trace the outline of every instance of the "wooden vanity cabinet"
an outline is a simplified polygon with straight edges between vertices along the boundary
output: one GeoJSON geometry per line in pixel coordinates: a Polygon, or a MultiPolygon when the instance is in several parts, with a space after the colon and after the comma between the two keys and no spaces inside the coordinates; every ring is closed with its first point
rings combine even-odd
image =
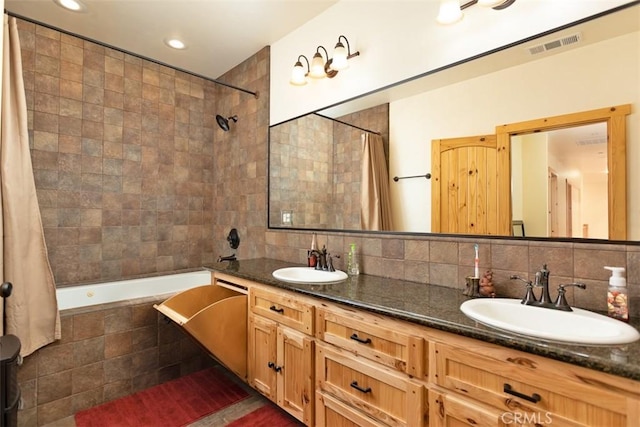
{"type": "Polygon", "coordinates": [[[250,385],[299,420],[310,427],[314,422],[314,339],[306,331],[313,332],[313,305],[296,295],[280,291],[272,291],[258,287],[252,287],[249,292],[250,297],[248,375],[250,385]]]}
{"type": "Polygon", "coordinates": [[[431,349],[431,382],[439,389],[447,390],[444,398],[432,396],[431,416],[442,420],[440,405],[444,405],[445,413],[462,419],[473,418],[470,414],[475,411],[479,417],[487,414],[477,408],[489,407],[496,409],[504,420],[508,419],[512,425],[518,420],[526,421],[521,425],[588,426],[626,427],[638,426],[640,421],[640,387],[638,382],[507,348],[473,339],[447,334],[432,342],[431,349]],[[433,406],[434,398],[439,400],[438,406],[433,406]]]}

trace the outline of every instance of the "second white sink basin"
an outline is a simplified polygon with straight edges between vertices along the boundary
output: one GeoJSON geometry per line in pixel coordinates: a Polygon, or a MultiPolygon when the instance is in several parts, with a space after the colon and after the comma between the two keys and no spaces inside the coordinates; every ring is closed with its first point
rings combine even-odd
{"type": "Polygon", "coordinates": [[[517,299],[486,298],[469,300],[461,304],[460,308],[463,313],[472,319],[488,326],[522,335],[553,341],[584,345],[606,345],[627,344],[640,339],[640,334],[635,328],[621,321],[583,309],[575,308],[571,312],[524,305],[517,299]]]}
{"type": "Polygon", "coordinates": [[[345,272],[338,270],[332,272],[328,271],[318,270],[312,267],[289,267],[276,270],[272,273],[273,277],[279,280],[292,283],[321,284],[336,283],[349,278],[345,272]]]}

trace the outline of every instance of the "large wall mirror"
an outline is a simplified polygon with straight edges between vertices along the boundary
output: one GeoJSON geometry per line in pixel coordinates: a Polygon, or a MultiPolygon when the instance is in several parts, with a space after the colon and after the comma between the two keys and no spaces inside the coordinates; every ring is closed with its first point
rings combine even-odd
{"type": "Polygon", "coordinates": [[[514,225],[498,235],[552,238],[581,238],[640,241],[640,119],[640,5],[622,8],[480,57],[433,72],[299,118],[270,127],[269,164],[269,228],[278,228],[351,231],[363,231],[360,220],[361,152],[363,134],[376,134],[382,137],[388,168],[388,183],[394,232],[432,233],[432,154],[432,141],[495,134],[500,127],[628,104],[630,112],[624,116],[626,148],[616,154],[626,165],[626,178],[612,188],[609,138],[614,130],[603,123],[586,126],[563,126],[548,133],[536,132],[528,136],[507,133],[510,150],[510,218],[514,225]],[[626,224],[624,237],[611,234],[611,205],[607,214],[595,214],[594,206],[606,208],[612,192],[628,206],[621,218],[626,224]],[[541,192],[532,200],[532,187],[525,182],[540,173],[541,192]],[[542,172],[533,170],[534,160],[543,159],[542,172]]]}

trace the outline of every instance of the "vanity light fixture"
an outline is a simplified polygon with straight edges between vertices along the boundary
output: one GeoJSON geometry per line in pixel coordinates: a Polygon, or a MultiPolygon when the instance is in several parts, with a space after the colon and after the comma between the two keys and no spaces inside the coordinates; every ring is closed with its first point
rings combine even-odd
{"type": "Polygon", "coordinates": [[[68,10],[76,12],[82,12],[86,11],[86,7],[81,1],[77,0],[53,0],[56,4],[68,10]]]}
{"type": "Polygon", "coordinates": [[[462,10],[474,5],[477,4],[482,7],[491,8],[495,10],[502,10],[512,5],[517,0],[471,0],[460,5],[460,0],[441,0],[439,11],[436,21],[441,24],[446,25],[455,23],[459,21],[463,18],[463,14],[462,10]]]}
{"type": "Polygon", "coordinates": [[[321,45],[317,47],[316,51],[310,63],[305,55],[299,55],[298,59],[293,68],[290,81],[291,85],[301,86],[307,84],[307,76],[316,79],[320,79],[326,77],[332,78],[336,76],[340,70],[348,69],[349,65],[348,60],[360,54],[359,50],[351,54],[349,43],[347,39],[344,35],[340,35],[334,49],[333,58],[330,58],[326,48],[321,45]],[[307,63],[307,68],[306,73],[300,58],[304,58],[307,63]],[[342,41],[343,39],[346,44],[346,48],[342,41]],[[324,51],[324,57],[321,51],[324,51]]]}

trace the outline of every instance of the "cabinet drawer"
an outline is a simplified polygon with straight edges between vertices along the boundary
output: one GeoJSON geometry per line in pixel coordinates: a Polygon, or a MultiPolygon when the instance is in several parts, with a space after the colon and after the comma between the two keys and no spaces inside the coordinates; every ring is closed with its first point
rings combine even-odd
{"type": "Polygon", "coordinates": [[[332,427],[336,426],[345,427],[385,427],[385,425],[369,417],[331,396],[323,393],[316,393],[316,426],[321,427],[332,427]]]}
{"type": "Polygon", "coordinates": [[[257,287],[253,287],[249,290],[250,304],[250,310],[254,313],[278,322],[291,328],[310,335],[314,334],[314,308],[313,304],[302,296],[287,292],[274,290],[274,291],[257,287]]]}
{"type": "Polygon", "coordinates": [[[374,363],[354,355],[344,350],[323,344],[316,344],[316,378],[319,390],[340,400],[352,408],[356,408],[362,412],[387,425],[394,426],[407,426],[416,427],[426,425],[428,416],[424,397],[425,389],[423,385],[392,369],[374,363]]]}
{"type": "MultiPolygon", "coordinates": [[[[452,394],[430,390],[429,396],[430,420],[430,427],[469,426],[487,426],[506,427],[507,423],[502,420],[503,417],[507,422],[512,420],[505,412],[472,401],[452,394]]],[[[518,423],[514,425],[520,426],[522,424],[518,423]]]]}
{"type": "Polygon", "coordinates": [[[331,306],[317,309],[317,338],[366,358],[420,379],[425,379],[425,368],[426,362],[423,338],[417,335],[412,335],[410,326],[383,316],[378,316],[360,311],[339,308],[331,306]]]}
{"type": "Polygon", "coordinates": [[[504,411],[515,411],[544,414],[554,420],[554,425],[617,426],[629,426],[639,403],[640,391],[635,384],[622,378],[614,377],[591,370],[574,366],[470,339],[463,340],[453,339],[461,342],[457,345],[437,342],[431,347],[436,367],[433,371],[433,382],[447,389],[474,399],[504,411]]]}

